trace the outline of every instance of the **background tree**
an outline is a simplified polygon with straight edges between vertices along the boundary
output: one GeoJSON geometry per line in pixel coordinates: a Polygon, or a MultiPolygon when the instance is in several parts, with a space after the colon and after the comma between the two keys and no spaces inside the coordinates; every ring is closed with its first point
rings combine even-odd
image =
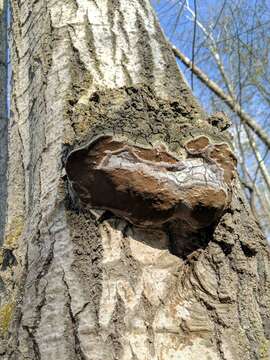
{"type": "Polygon", "coordinates": [[[191,93],[177,66],[171,49],[163,35],[149,2],[145,0],[119,1],[86,0],[82,1],[67,0],[59,1],[24,0],[20,2],[12,1],[12,56],[13,86],[11,106],[12,114],[8,124],[7,214],[2,252],[1,285],[1,350],[3,359],[136,359],[140,360],[176,358],[181,359],[267,359],[269,352],[269,256],[267,245],[241,193],[235,173],[235,160],[222,122],[213,127],[191,93]]]}
{"type": "Polygon", "coordinates": [[[267,96],[269,84],[268,77],[269,65],[269,4],[263,0],[257,1],[241,1],[237,3],[229,1],[214,2],[210,0],[206,2],[172,1],[164,1],[158,6],[159,13],[168,35],[181,51],[180,56],[181,60],[191,69],[192,59],[200,70],[201,85],[195,78],[197,76],[188,74],[187,78],[193,83],[196,94],[215,112],[217,108],[226,110],[233,121],[234,145],[237,151],[239,160],[239,170],[243,187],[250,202],[252,210],[267,235],[269,234],[269,176],[267,168],[269,164],[269,140],[268,112],[269,100],[267,96]],[[185,25],[190,31],[181,31],[185,25]],[[251,126],[249,134],[246,125],[251,126]],[[191,59],[190,65],[186,55],[191,59]]]}

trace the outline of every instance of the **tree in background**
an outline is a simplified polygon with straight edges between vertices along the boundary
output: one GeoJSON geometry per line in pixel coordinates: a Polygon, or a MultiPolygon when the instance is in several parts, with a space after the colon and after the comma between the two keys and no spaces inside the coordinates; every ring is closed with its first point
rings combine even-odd
{"type": "Polygon", "coordinates": [[[267,168],[269,164],[269,147],[270,141],[268,119],[269,97],[269,28],[270,24],[269,13],[269,4],[263,0],[257,1],[248,1],[244,0],[237,2],[226,0],[219,2],[213,2],[165,1],[159,4],[158,11],[168,34],[179,49],[174,49],[176,56],[191,70],[191,81],[198,96],[206,102],[213,111],[224,109],[229,115],[233,121],[234,145],[238,154],[239,164],[239,170],[243,187],[249,200],[252,210],[267,235],[269,235],[270,190],[270,177],[267,168]],[[182,31],[183,27],[190,28],[190,31],[182,31]],[[200,79],[201,83],[196,81],[196,77],[200,79]]]}
{"type": "Polygon", "coordinates": [[[269,355],[269,254],[267,245],[242,194],[236,172],[236,162],[224,121],[213,122],[197,103],[177,67],[172,50],[164,37],[148,0],[119,1],[87,0],[63,0],[57,1],[26,0],[12,2],[12,113],[8,123],[8,166],[6,188],[7,197],[4,236],[1,251],[0,294],[0,349],[3,360],[28,359],[154,360],[163,359],[267,359],[269,355]]]}

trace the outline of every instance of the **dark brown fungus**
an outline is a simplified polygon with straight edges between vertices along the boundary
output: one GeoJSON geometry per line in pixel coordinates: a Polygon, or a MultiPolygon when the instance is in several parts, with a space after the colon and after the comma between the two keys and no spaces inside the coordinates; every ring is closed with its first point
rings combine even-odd
{"type": "MultiPolygon", "coordinates": [[[[108,136],[101,137],[86,147],[71,152],[66,163],[66,169],[71,188],[79,197],[81,206],[108,210],[138,226],[159,226],[173,220],[178,220],[187,224],[194,230],[206,227],[218,219],[229,203],[230,195],[231,165],[225,163],[231,159],[224,160],[222,156],[227,157],[227,152],[221,147],[212,150],[213,161],[209,161],[202,156],[193,157],[182,160],[178,159],[167,152],[165,147],[159,147],[147,149],[125,143],[108,136]]],[[[192,151],[196,146],[196,154],[200,152],[197,147],[205,150],[209,144],[208,138],[203,137],[196,142],[189,145],[192,151]]]]}
{"type": "Polygon", "coordinates": [[[186,145],[186,147],[191,154],[200,154],[208,147],[209,143],[210,143],[208,138],[205,136],[201,136],[199,137],[189,141],[186,145]]]}
{"type": "Polygon", "coordinates": [[[231,125],[231,122],[229,118],[226,114],[227,113],[220,111],[222,112],[217,112],[208,117],[208,121],[212,126],[217,127],[220,131],[224,131],[228,129],[231,125]]]}

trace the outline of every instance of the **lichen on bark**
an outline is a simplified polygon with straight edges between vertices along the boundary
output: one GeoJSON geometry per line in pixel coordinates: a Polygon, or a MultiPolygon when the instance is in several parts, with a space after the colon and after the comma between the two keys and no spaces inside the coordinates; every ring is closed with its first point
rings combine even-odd
{"type": "Polygon", "coordinates": [[[0,307],[0,335],[5,337],[8,331],[15,305],[12,303],[8,303],[0,307]]]}

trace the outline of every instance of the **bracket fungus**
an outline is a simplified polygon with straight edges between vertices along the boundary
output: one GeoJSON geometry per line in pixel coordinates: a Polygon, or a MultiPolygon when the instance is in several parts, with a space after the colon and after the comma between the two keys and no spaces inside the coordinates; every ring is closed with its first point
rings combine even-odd
{"type": "Polygon", "coordinates": [[[184,145],[186,152],[186,159],[180,159],[167,151],[166,147],[161,145],[150,148],[144,148],[110,136],[103,136],[96,139],[86,146],[72,151],[67,158],[66,169],[71,191],[75,192],[78,197],[82,207],[96,208],[110,211],[116,215],[122,217],[137,226],[159,227],[165,224],[176,220],[186,224],[194,231],[204,228],[216,221],[228,206],[231,196],[232,181],[234,176],[235,159],[228,145],[224,143],[213,145],[205,135],[191,140],[184,145]]]}

